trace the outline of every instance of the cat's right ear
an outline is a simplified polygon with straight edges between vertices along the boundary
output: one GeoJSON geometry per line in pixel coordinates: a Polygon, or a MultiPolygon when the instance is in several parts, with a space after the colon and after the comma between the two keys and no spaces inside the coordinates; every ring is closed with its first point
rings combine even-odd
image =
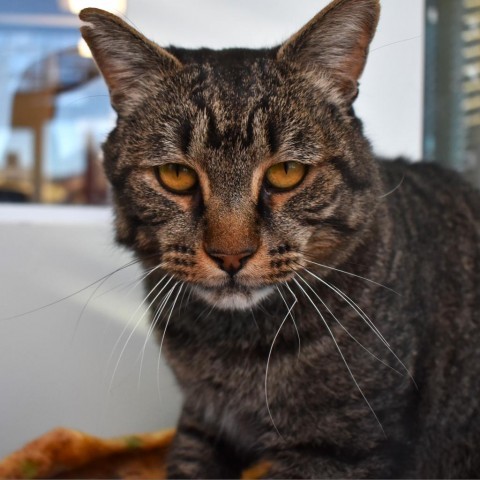
{"type": "Polygon", "coordinates": [[[119,115],[127,115],[152,92],[154,83],[182,68],[181,62],[168,52],[149,40],[118,17],[108,12],[94,8],[88,8],[81,11],[79,17],[84,23],[81,28],[82,35],[88,45],[109,89],[112,105],[119,115]]]}

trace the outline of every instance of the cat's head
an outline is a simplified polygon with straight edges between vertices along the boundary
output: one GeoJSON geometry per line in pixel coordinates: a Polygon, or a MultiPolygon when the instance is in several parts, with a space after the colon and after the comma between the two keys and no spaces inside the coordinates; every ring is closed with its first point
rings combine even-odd
{"type": "Polygon", "coordinates": [[[359,121],[355,118],[352,105],[379,14],[379,0],[336,0],[278,48],[259,50],[230,49],[221,51],[160,48],[115,16],[95,8],[81,11],[82,32],[109,87],[112,105],[118,114],[117,126],[104,145],[105,169],[113,187],[116,212],[117,240],[149,258],[150,266],[161,261],[162,271],[194,286],[198,296],[221,308],[246,308],[261,300],[279,283],[290,280],[309,259],[335,266],[359,243],[375,209],[378,192],[378,173],[359,121]]]}

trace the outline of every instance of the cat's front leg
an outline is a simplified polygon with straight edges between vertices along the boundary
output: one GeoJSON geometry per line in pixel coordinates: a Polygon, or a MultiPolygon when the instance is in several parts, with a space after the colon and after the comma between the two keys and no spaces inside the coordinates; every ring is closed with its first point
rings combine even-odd
{"type": "Polygon", "coordinates": [[[180,478],[196,479],[201,478],[220,479],[240,477],[241,467],[222,440],[206,428],[195,413],[184,407],[167,460],[167,478],[171,479],[180,478]]]}

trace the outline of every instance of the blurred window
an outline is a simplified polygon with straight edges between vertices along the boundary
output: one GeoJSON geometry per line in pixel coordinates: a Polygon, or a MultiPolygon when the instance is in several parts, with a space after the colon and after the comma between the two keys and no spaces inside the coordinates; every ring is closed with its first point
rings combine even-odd
{"type": "Polygon", "coordinates": [[[61,0],[20,0],[0,3],[0,106],[0,202],[32,202],[62,204],[105,204],[108,199],[108,187],[101,167],[99,146],[114,125],[115,115],[110,106],[107,88],[99,75],[92,59],[79,54],[79,20],[65,8],[61,0]]]}
{"type": "Polygon", "coordinates": [[[461,172],[476,186],[480,186],[480,0],[427,0],[426,21],[425,133],[424,142],[424,155],[427,160],[435,161],[454,168],[461,172]]]}

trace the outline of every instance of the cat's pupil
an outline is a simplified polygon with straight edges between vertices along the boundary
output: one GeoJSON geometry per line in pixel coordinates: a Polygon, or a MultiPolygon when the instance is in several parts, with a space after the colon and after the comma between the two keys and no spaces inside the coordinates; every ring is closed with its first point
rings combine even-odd
{"type": "Polygon", "coordinates": [[[302,181],[306,173],[306,166],[301,163],[293,161],[283,162],[275,164],[268,169],[266,175],[266,185],[280,191],[285,191],[290,190],[298,186],[302,181]]]}
{"type": "Polygon", "coordinates": [[[161,166],[155,169],[155,172],[157,179],[164,188],[175,193],[187,193],[192,191],[196,186],[198,182],[198,178],[194,170],[181,164],[175,163],[170,163],[161,166]]]}

